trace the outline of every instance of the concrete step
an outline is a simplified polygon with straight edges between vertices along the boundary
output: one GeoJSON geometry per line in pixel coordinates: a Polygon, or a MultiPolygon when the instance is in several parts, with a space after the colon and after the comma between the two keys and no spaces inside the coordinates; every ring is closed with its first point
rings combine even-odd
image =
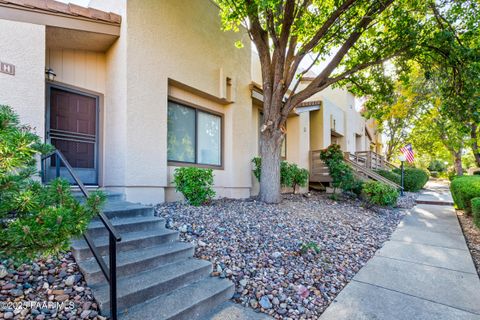
{"type": "MultiPolygon", "coordinates": [[[[122,241],[117,244],[117,252],[132,250],[137,250],[141,248],[146,248],[161,244],[172,242],[178,239],[179,236],[178,231],[167,229],[161,229],[157,230],[143,231],[137,232],[133,232],[122,234],[122,241]]],[[[71,246],[73,254],[77,262],[83,260],[93,257],[92,253],[85,240],[81,239],[73,240],[71,246]]],[[[108,254],[109,246],[109,241],[108,236],[103,236],[101,237],[94,238],[94,243],[99,253],[103,256],[108,254]]]]}
{"type": "MultiPolygon", "coordinates": [[[[117,256],[117,276],[122,277],[156,268],[160,266],[175,262],[192,257],[194,252],[194,246],[188,243],[184,243],[178,241],[157,246],[121,252],[117,256]]],[[[83,261],[79,261],[79,266],[88,284],[91,285],[106,281],[97,261],[93,258],[83,261]]],[[[105,255],[104,260],[109,267],[109,258],[105,255]]]]}
{"type": "MultiPolygon", "coordinates": [[[[122,193],[105,190],[96,186],[86,186],[86,188],[88,192],[92,192],[98,190],[102,191],[106,194],[108,202],[109,201],[121,201],[125,200],[125,195],[122,193]]],[[[78,186],[72,186],[71,188],[72,194],[76,199],[80,201],[84,201],[85,198],[83,194],[80,190],[78,186]]]]}
{"type": "Polygon", "coordinates": [[[128,218],[142,216],[154,216],[154,208],[151,206],[147,206],[140,204],[133,203],[125,201],[107,201],[103,209],[104,214],[110,219],[121,218],[128,218]]]}
{"type": "MultiPolygon", "coordinates": [[[[192,258],[159,267],[126,277],[119,278],[117,284],[118,300],[118,308],[120,312],[133,306],[158,296],[172,291],[185,286],[208,276],[212,269],[211,263],[207,261],[195,259],[192,258]]],[[[109,284],[103,284],[100,286],[92,286],[93,295],[99,304],[100,309],[104,312],[110,308],[109,289],[109,284]]]]}
{"type": "MultiPolygon", "coordinates": [[[[229,281],[209,277],[212,267],[210,262],[193,258],[194,248],[191,244],[179,242],[179,232],[165,228],[165,220],[154,216],[154,207],[127,202],[113,196],[108,199],[103,211],[115,228],[121,235],[122,241],[117,244],[117,296],[118,310],[128,317],[135,319],[199,319],[233,295],[234,285],[229,281]]],[[[72,242],[72,252],[94,295],[103,314],[108,315],[110,311],[110,287],[86,242],[82,238],[72,242]]],[[[92,238],[96,248],[108,266],[109,262],[109,244],[108,233],[102,222],[97,217],[89,225],[87,232],[92,238]]]]}
{"type": "Polygon", "coordinates": [[[209,314],[201,320],[272,320],[274,319],[267,314],[255,311],[252,309],[233,302],[232,301],[228,301],[223,303],[216,308],[209,314]]]}
{"type": "MultiPolygon", "coordinates": [[[[151,230],[163,229],[165,226],[165,219],[157,217],[151,216],[136,216],[138,217],[120,218],[114,218],[109,220],[115,228],[120,234],[124,234],[130,232],[146,231],[151,230]]],[[[88,229],[89,234],[93,237],[107,236],[108,232],[102,221],[99,219],[95,219],[89,224],[88,229]]]]}
{"type": "Polygon", "coordinates": [[[204,319],[212,310],[225,301],[231,298],[234,292],[234,284],[228,280],[211,277],[206,278],[175,290],[167,294],[159,296],[136,306],[128,310],[128,312],[121,315],[119,319],[126,320],[161,320],[172,319],[195,320],[204,319]]]}
{"type": "Polygon", "coordinates": [[[419,201],[417,198],[416,203],[417,204],[421,204],[434,205],[449,206],[453,206],[454,204],[454,202],[452,201],[446,201],[428,200],[424,200],[420,199],[419,201]]]}

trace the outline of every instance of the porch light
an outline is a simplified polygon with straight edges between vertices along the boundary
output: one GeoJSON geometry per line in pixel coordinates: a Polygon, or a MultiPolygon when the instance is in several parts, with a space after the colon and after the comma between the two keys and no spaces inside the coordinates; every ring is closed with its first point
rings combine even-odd
{"type": "Polygon", "coordinates": [[[48,68],[47,68],[45,72],[47,80],[52,81],[54,81],[56,75],[54,71],[52,70],[54,69],[48,68]]]}

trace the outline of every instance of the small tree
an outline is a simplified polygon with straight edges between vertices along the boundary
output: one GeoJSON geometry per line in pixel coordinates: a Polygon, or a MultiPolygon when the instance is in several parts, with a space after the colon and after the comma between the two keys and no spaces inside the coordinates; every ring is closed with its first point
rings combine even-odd
{"type": "Polygon", "coordinates": [[[329,169],[329,173],[332,180],[332,185],[334,189],[334,193],[333,197],[335,197],[336,188],[340,188],[344,191],[349,191],[353,192],[358,195],[361,193],[362,186],[362,182],[354,177],[353,172],[350,166],[344,161],[343,154],[339,145],[333,144],[327,148],[321,151],[320,155],[320,159],[326,164],[329,169]]]}
{"type": "Polygon", "coordinates": [[[70,185],[65,180],[55,180],[48,186],[42,185],[32,177],[37,173],[35,156],[48,151],[53,147],[41,143],[40,138],[32,132],[31,128],[20,125],[18,117],[10,107],[0,105],[0,259],[11,258],[17,261],[32,259],[39,255],[52,254],[68,248],[71,237],[78,236],[83,233],[92,217],[97,214],[104,200],[104,195],[100,193],[93,193],[88,199],[85,205],[82,205],[71,196],[70,185]]]}

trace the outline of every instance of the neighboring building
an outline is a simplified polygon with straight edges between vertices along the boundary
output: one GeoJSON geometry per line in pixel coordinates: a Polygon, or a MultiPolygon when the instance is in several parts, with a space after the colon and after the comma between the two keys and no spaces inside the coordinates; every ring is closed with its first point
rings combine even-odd
{"type": "MultiPolygon", "coordinates": [[[[20,114],[22,122],[33,126],[39,135],[62,151],[85,183],[120,192],[130,201],[152,203],[175,200],[179,198],[172,184],[173,171],[180,166],[200,166],[214,169],[216,190],[219,197],[244,198],[256,193],[250,160],[258,153],[258,130],[261,117],[261,92],[258,61],[252,57],[250,44],[246,41],[243,49],[234,47],[236,40],[249,39],[245,33],[222,32],[217,8],[211,1],[199,0],[157,1],[153,0],[91,0],[91,6],[105,11],[65,4],[50,0],[9,1],[1,0],[0,5],[0,61],[15,66],[15,75],[0,73],[0,103],[10,105],[20,114]]],[[[327,89],[316,95],[294,110],[288,120],[286,140],[282,152],[284,159],[309,169],[310,151],[324,148],[333,142],[340,144],[345,151],[354,152],[381,148],[374,122],[366,122],[356,110],[354,95],[343,89],[327,89]]]]}

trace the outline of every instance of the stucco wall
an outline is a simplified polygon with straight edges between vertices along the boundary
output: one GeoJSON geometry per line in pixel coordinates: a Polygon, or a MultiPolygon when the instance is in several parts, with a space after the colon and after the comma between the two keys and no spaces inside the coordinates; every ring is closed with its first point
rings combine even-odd
{"type": "MultiPolygon", "coordinates": [[[[234,103],[221,107],[224,117],[224,170],[215,170],[215,183],[219,196],[234,197],[248,197],[250,190],[251,126],[252,108],[249,88],[250,78],[250,47],[248,42],[243,49],[237,49],[234,45],[235,41],[246,36],[239,33],[222,32],[217,9],[211,2],[202,0],[158,1],[132,0],[127,2],[127,77],[126,146],[128,150],[126,159],[125,182],[128,199],[135,201],[163,202],[165,188],[170,189],[171,173],[173,169],[167,166],[167,122],[168,78],[172,79],[217,97],[225,96],[223,89],[226,76],[232,79],[235,99],[234,103]]],[[[197,105],[206,104],[198,97],[190,97],[197,105]]],[[[171,192],[167,192],[167,200],[173,200],[177,197],[171,192]]]]}
{"type": "Polygon", "coordinates": [[[287,120],[287,156],[286,160],[296,164],[300,167],[308,169],[309,167],[309,158],[308,158],[310,147],[310,125],[309,112],[304,112],[299,115],[290,117],[287,120]]]}
{"type": "Polygon", "coordinates": [[[355,96],[345,89],[328,87],[307,100],[319,100],[323,102],[322,108],[318,111],[311,112],[311,145],[313,149],[318,149],[328,147],[332,142],[332,120],[335,120],[335,128],[334,132],[338,135],[335,138],[344,151],[348,151],[353,153],[356,151],[365,150],[365,131],[366,121],[356,109],[356,105],[355,96]]]}
{"type": "Polygon", "coordinates": [[[20,115],[20,119],[23,124],[27,124],[33,127],[38,135],[44,137],[45,128],[44,124],[45,104],[45,27],[43,26],[4,20],[0,20],[0,42],[1,46],[0,55],[0,61],[15,65],[15,76],[0,73],[0,104],[6,104],[11,106],[20,115]]]}
{"type": "Polygon", "coordinates": [[[324,113],[323,112],[324,107],[322,106],[319,110],[313,111],[309,113],[310,119],[310,150],[318,150],[324,148],[324,127],[323,123],[324,123],[323,117],[324,113]]]}
{"type": "Polygon", "coordinates": [[[92,4],[100,9],[108,10],[122,15],[122,21],[120,33],[120,37],[109,49],[105,54],[106,60],[105,108],[104,129],[104,142],[103,151],[104,155],[103,176],[104,186],[119,192],[125,192],[126,157],[128,152],[127,145],[127,132],[126,128],[127,108],[127,34],[128,18],[126,15],[126,4],[125,0],[103,1],[92,1],[92,4]]]}

